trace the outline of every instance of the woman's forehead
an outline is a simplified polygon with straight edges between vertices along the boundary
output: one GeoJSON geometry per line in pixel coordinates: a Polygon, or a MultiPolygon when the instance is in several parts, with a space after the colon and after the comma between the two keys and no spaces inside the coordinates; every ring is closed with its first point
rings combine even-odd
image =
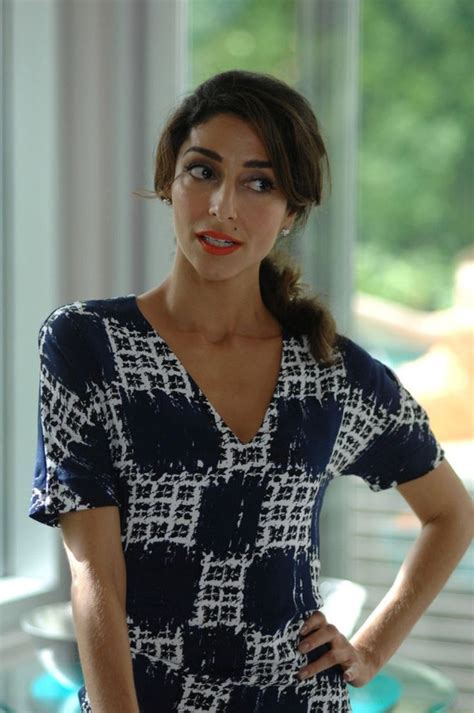
{"type": "Polygon", "coordinates": [[[229,114],[219,114],[191,128],[188,136],[181,146],[180,152],[181,156],[193,146],[197,146],[209,149],[220,156],[225,160],[231,154],[239,153],[249,159],[270,160],[265,147],[252,125],[239,117],[229,114]]]}

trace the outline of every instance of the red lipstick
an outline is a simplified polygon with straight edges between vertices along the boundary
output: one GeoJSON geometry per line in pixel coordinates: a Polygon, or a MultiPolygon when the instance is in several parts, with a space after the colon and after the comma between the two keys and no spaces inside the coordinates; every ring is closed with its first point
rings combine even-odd
{"type": "Polygon", "coordinates": [[[215,255],[226,255],[238,249],[242,243],[236,240],[227,234],[212,230],[206,230],[195,234],[203,248],[209,253],[215,255]],[[212,239],[212,242],[205,239],[205,236],[212,239]],[[220,241],[221,245],[218,244],[220,241]],[[230,241],[231,245],[228,244],[230,241]]]}

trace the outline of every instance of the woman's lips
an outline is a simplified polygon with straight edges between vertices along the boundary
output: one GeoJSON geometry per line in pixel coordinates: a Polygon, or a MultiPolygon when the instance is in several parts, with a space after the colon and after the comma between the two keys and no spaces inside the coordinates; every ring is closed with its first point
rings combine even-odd
{"type": "Polygon", "coordinates": [[[241,245],[241,243],[236,241],[231,237],[216,231],[207,231],[205,232],[197,233],[196,235],[203,248],[209,253],[215,255],[226,255],[238,249],[241,245]],[[227,245],[223,242],[222,246],[210,243],[205,240],[206,235],[218,241],[232,241],[233,245],[227,245]]]}
{"type": "Polygon", "coordinates": [[[231,241],[239,244],[242,242],[237,239],[229,235],[222,232],[211,229],[207,230],[203,230],[195,234],[198,236],[202,236],[206,235],[216,239],[231,241]]]}

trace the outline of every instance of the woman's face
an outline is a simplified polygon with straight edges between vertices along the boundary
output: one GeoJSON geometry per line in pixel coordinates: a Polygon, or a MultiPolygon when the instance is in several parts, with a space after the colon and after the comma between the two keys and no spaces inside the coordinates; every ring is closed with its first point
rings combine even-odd
{"type": "Polygon", "coordinates": [[[271,250],[282,228],[291,226],[295,216],[287,212],[287,200],[277,184],[266,150],[252,127],[246,122],[233,114],[218,114],[192,129],[188,138],[181,147],[177,159],[171,193],[178,265],[184,257],[204,279],[219,280],[232,278],[245,271],[258,272],[260,262],[271,250]],[[220,235],[202,236],[210,231],[217,231],[220,235]],[[226,235],[229,241],[222,240],[226,235]]]}

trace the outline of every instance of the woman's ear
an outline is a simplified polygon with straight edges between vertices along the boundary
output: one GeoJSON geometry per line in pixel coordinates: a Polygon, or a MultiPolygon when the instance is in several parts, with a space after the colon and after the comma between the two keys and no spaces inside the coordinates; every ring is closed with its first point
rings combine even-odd
{"type": "Polygon", "coordinates": [[[290,211],[292,212],[287,212],[287,216],[290,220],[285,221],[285,226],[291,230],[292,230],[294,222],[295,222],[296,218],[296,211],[290,211]]]}
{"type": "Polygon", "coordinates": [[[297,209],[291,209],[287,208],[286,215],[288,218],[293,217],[293,221],[291,222],[290,227],[291,227],[293,223],[297,216],[297,209]]]}

